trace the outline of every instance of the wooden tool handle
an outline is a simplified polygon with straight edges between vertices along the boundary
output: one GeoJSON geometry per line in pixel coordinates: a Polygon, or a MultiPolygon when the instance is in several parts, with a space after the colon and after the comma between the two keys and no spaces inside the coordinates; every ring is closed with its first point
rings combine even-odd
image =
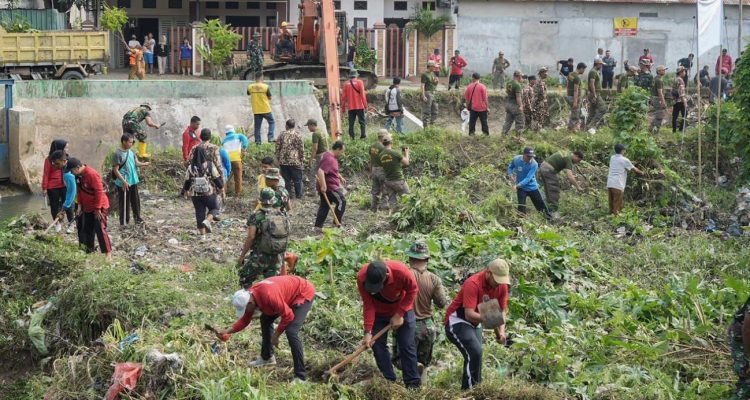
{"type": "Polygon", "coordinates": [[[45,229],[44,234],[47,234],[52,227],[55,226],[56,223],[62,219],[62,217],[63,216],[59,215],[55,217],[55,218],[49,226],[45,229]]]}
{"type": "MultiPolygon", "coordinates": [[[[329,370],[329,374],[334,375],[336,370],[350,363],[359,356],[362,352],[366,351],[369,347],[363,342],[352,354],[348,356],[342,361],[338,364],[333,367],[329,370]]],[[[390,330],[392,324],[388,324],[375,335],[372,337],[371,341],[375,341],[385,334],[390,330]]]]}

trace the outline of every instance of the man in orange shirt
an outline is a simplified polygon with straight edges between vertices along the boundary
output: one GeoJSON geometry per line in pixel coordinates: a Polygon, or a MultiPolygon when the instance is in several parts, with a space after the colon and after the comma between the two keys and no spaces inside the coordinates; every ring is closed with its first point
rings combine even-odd
{"type": "Polygon", "coordinates": [[[489,135],[488,120],[488,109],[487,105],[488,99],[487,89],[485,85],[480,82],[480,74],[475,72],[472,76],[473,82],[468,85],[464,93],[464,101],[470,113],[469,122],[469,135],[474,135],[475,133],[477,119],[479,119],[481,123],[482,131],[485,135],[489,135]]]}
{"type": "Polygon", "coordinates": [[[353,139],[355,138],[354,127],[355,118],[358,120],[360,127],[360,139],[366,139],[366,129],[365,112],[368,107],[365,88],[363,81],[358,79],[358,72],[355,70],[351,70],[349,80],[344,84],[341,102],[343,111],[348,113],[349,136],[353,139]]]}
{"type": "Polygon", "coordinates": [[[183,160],[186,161],[188,160],[188,156],[192,148],[200,144],[201,142],[199,135],[200,133],[200,125],[201,119],[197,116],[191,117],[189,126],[185,130],[182,135],[182,150],[183,160]]]}

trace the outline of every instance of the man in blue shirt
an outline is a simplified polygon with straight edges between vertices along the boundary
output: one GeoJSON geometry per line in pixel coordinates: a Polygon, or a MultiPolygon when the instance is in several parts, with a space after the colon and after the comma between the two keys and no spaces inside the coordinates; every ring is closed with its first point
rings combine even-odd
{"type": "Polygon", "coordinates": [[[68,224],[67,233],[69,234],[73,233],[76,227],[75,223],[73,207],[77,192],[75,177],[70,171],[66,171],[64,167],[67,163],[68,157],[64,150],[57,150],[51,154],[50,159],[54,166],[62,170],[63,172],[62,176],[66,189],[66,194],[62,209],[56,218],[62,220],[63,216],[67,214],[68,224]]]}
{"type": "Polygon", "coordinates": [[[517,193],[518,201],[518,211],[524,215],[526,211],[526,198],[530,197],[532,202],[537,210],[544,213],[545,217],[549,219],[551,216],[549,211],[539,190],[535,175],[539,165],[535,159],[535,155],[534,148],[527,147],[523,149],[523,154],[515,156],[509,164],[508,169],[508,175],[512,177],[515,173],[516,181],[512,188],[517,193]]]}
{"type": "Polygon", "coordinates": [[[128,134],[124,134],[121,138],[121,148],[116,150],[113,156],[113,166],[112,171],[114,175],[118,193],[119,219],[121,225],[129,224],[130,220],[130,211],[132,210],[136,224],[142,224],[140,200],[138,189],[138,185],[140,181],[137,171],[137,166],[149,166],[149,162],[139,162],[131,149],[134,142],[134,137],[128,134]]]}

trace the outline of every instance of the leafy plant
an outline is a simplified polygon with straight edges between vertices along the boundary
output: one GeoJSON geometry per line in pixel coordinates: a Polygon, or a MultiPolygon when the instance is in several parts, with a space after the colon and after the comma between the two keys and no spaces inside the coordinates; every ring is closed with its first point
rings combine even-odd
{"type": "Polygon", "coordinates": [[[354,60],[356,68],[366,70],[373,71],[378,61],[377,55],[376,51],[369,46],[366,37],[362,36],[358,36],[356,45],[355,58],[354,60]]]}
{"type": "Polygon", "coordinates": [[[652,136],[646,129],[645,124],[648,120],[647,115],[649,108],[649,94],[644,90],[635,86],[631,86],[622,93],[616,100],[610,119],[610,125],[616,141],[628,145],[628,155],[638,164],[656,166],[662,156],[662,151],[652,136]]]}
{"type": "Polygon", "coordinates": [[[118,34],[123,42],[126,42],[122,33],[122,29],[128,21],[127,13],[125,9],[105,4],[100,20],[102,26],[107,30],[113,33],[118,34]]]}
{"type": "Polygon", "coordinates": [[[200,25],[200,29],[202,29],[208,41],[208,45],[200,44],[195,47],[204,59],[209,65],[213,78],[216,79],[223,66],[230,58],[233,50],[242,36],[232,31],[230,24],[224,24],[218,19],[205,20],[200,25]]]}
{"type": "MultiPolygon", "coordinates": [[[[750,152],[750,61],[745,57],[741,57],[733,74],[734,91],[731,101],[722,103],[720,131],[722,146],[733,154],[746,155],[750,152]]],[[[715,132],[716,124],[716,110],[714,105],[707,113],[709,117],[709,128],[715,132]]],[[[744,178],[750,178],[750,162],[743,160],[741,172],[744,178]]]]}
{"type": "Polygon", "coordinates": [[[26,18],[22,16],[14,16],[10,19],[5,19],[0,21],[0,25],[6,32],[11,33],[25,33],[36,32],[37,30],[32,28],[32,26],[26,18]]]}
{"type": "Polygon", "coordinates": [[[436,16],[430,9],[424,9],[419,6],[417,6],[409,24],[406,25],[405,34],[408,37],[413,30],[426,36],[427,40],[428,39],[445,27],[444,26],[450,22],[450,18],[445,15],[440,15],[436,16]]]}

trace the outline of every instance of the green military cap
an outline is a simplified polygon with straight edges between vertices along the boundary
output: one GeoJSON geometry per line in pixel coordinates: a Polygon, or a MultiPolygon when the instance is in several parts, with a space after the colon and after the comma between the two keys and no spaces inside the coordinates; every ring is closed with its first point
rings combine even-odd
{"type": "Polygon", "coordinates": [[[262,206],[272,206],[275,202],[275,198],[276,194],[274,190],[270,188],[266,187],[268,188],[263,188],[260,193],[259,200],[262,206]]]}
{"type": "Polygon", "coordinates": [[[421,260],[429,259],[430,256],[428,247],[423,242],[417,242],[412,245],[406,253],[408,257],[421,260]]]}
{"type": "Polygon", "coordinates": [[[265,176],[266,179],[270,179],[279,180],[280,178],[280,173],[278,168],[269,168],[265,176]]]}

